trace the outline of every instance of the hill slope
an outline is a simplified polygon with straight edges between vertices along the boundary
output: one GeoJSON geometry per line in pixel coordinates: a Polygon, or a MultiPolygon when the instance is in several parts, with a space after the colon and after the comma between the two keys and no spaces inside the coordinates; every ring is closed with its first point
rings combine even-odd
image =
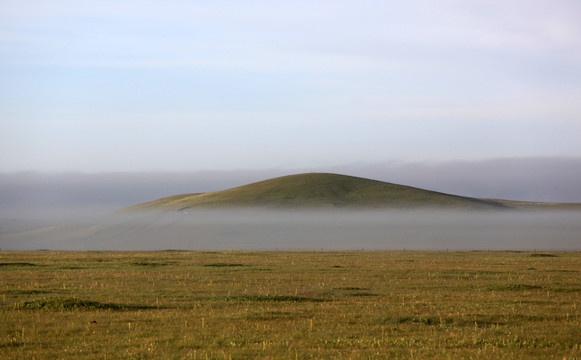
{"type": "Polygon", "coordinates": [[[202,207],[230,207],[319,208],[435,208],[464,209],[500,209],[508,207],[498,201],[477,199],[446,194],[400,185],[351,176],[323,173],[306,173],[275,178],[216,192],[177,195],[133,206],[124,210],[183,210],[202,207]]]}

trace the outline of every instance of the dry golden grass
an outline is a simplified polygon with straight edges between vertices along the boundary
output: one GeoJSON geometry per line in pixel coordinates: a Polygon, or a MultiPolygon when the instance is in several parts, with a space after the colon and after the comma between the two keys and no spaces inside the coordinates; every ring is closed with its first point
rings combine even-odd
{"type": "Polygon", "coordinates": [[[578,303],[581,298],[581,253],[573,252],[543,254],[524,252],[194,252],[164,251],[156,252],[0,252],[0,359],[102,359],[106,358],[143,359],[310,359],[464,358],[557,359],[581,357],[581,318],[578,303]]]}

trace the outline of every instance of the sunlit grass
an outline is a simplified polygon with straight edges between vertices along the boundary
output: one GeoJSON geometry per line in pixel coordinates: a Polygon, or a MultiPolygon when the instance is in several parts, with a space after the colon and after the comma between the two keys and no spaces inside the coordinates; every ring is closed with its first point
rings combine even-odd
{"type": "Polygon", "coordinates": [[[183,210],[204,207],[248,207],[289,208],[341,208],[345,207],[366,208],[424,208],[471,209],[503,209],[511,206],[493,200],[479,199],[440,193],[412,187],[345,175],[322,173],[304,173],[274,178],[216,192],[176,195],[133,206],[125,210],[183,210]]]}
{"type": "Polygon", "coordinates": [[[578,302],[581,294],[581,253],[571,252],[538,254],[529,252],[197,252],[164,251],[156,252],[0,252],[0,355],[2,359],[150,358],[239,359],[281,359],[330,358],[349,359],[416,358],[556,358],[581,358],[581,320],[578,302]]]}

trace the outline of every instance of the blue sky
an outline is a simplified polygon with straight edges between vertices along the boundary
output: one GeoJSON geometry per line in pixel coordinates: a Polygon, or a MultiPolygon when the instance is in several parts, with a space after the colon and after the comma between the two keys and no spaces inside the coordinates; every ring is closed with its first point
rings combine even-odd
{"type": "Polygon", "coordinates": [[[0,171],[194,171],[204,169],[317,168],[351,163],[392,161],[419,162],[471,161],[507,157],[581,157],[581,3],[577,1],[316,1],[0,1],[0,171]]]}

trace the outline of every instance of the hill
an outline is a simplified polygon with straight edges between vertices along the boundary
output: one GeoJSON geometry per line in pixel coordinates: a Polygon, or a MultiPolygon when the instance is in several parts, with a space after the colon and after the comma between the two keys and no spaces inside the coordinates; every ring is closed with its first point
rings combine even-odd
{"type": "Polygon", "coordinates": [[[325,173],[306,173],[275,178],[216,192],[176,195],[129,207],[124,210],[151,210],[158,211],[175,210],[184,211],[195,208],[252,207],[283,208],[432,208],[459,209],[501,209],[511,207],[499,201],[457,196],[401,185],[357,177],[325,173]]]}
{"type": "Polygon", "coordinates": [[[134,206],[114,213],[64,224],[39,224],[35,226],[11,222],[6,224],[0,223],[0,249],[96,249],[142,250],[167,249],[344,249],[400,249],[405,248],[428,249],[543,249],[578,249],[580,204],[536,203],[471,198],[446,194],[373,180],[342,175],[310,173],[279,177],[221,191],[202,193],[177,195],[134,206]],[[318,211],[327,209],[345,209],[349,211],[318,211]],[[436,210],[432,211],[406,211],[411,209],[436,210]],[[523,209],[526,211],[503,211],[507,209],[523,209]],[[350,211],[371,209],[387,211],[350,211]],[[245,211],[250,208],[258,211],[245,211]]]}

